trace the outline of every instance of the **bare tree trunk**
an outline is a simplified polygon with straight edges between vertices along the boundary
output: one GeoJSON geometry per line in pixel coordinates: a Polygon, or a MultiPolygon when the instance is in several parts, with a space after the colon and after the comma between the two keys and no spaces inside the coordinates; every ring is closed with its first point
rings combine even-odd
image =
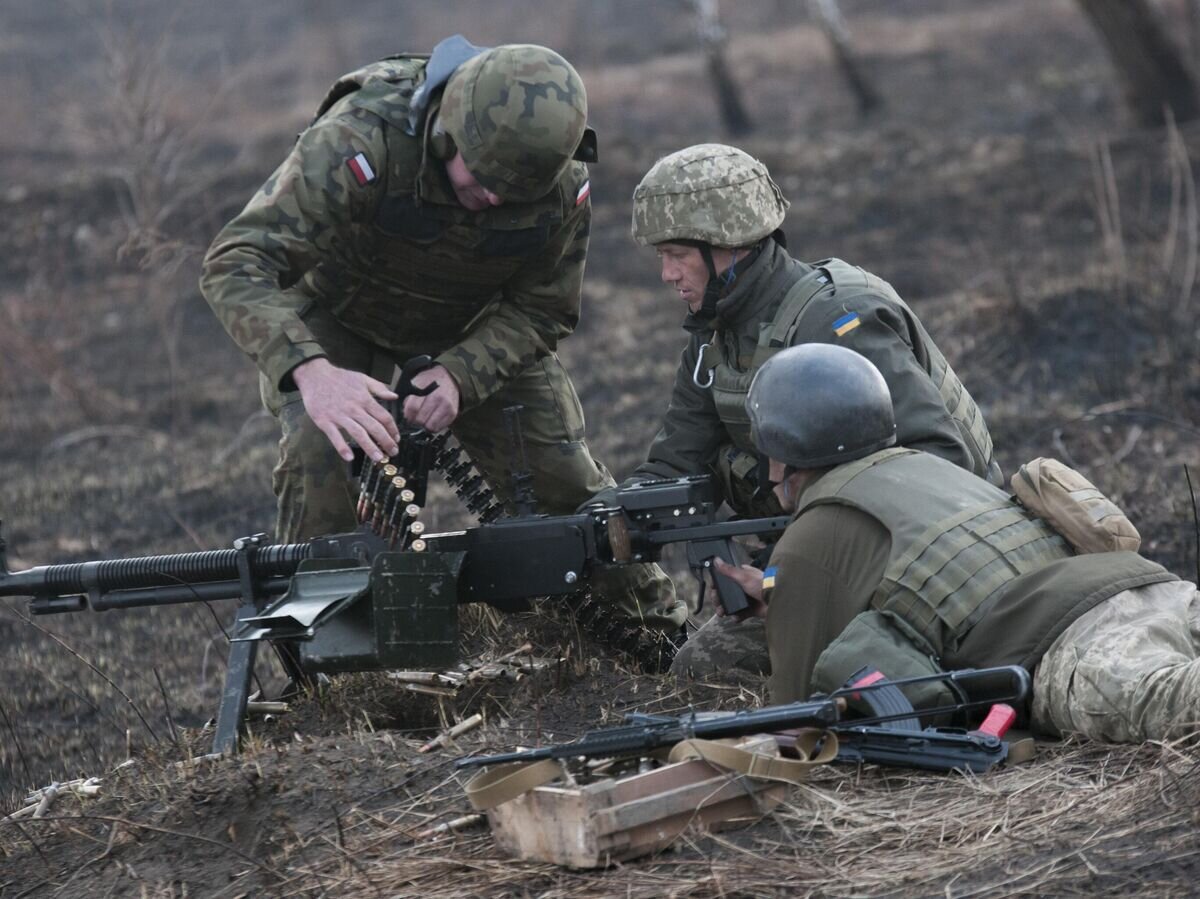
{"type": "Polygon", "coordinates": [[[817,19],[831,44],[838,67],[855,98],[861,115],[865,116],[882,105],[882,98],[863,70],[853,49],[849,31],[836,0],[810,0],[809,4],[812,15],[817,19]]]}
{"type": "Polygon", "coordinates": [[[1099,30],[1123,85],[1127,104],[1138,122],[1143,125],[1156,126],[1164,123],[1164,110],[1169,109],[1177,122],[1192,120],[1200,113],[1200,97],[1195,76],[1176,45],[1171,40],[1163,22],[1148,0],[1078,0],[1081,8],[1099,30]]]}
{"type": "Polygon", "coordinates": [[[721,119],[726,131],[733,136],[745,135],[754,130],[753,122],[742,100],[740,90],[730,71],[725,53],[727,34],[720,21],[719,0],[693,0],[698,18],[698,32],[706,54],[708,71],[712,79],[721,119]]]}
{"type": "Polygon", "coordinates": [[[1190,57],[1193,62],[1200,56],[1200,0],[1185,0],[1189,39],[1189,49],[1190,57]]]}

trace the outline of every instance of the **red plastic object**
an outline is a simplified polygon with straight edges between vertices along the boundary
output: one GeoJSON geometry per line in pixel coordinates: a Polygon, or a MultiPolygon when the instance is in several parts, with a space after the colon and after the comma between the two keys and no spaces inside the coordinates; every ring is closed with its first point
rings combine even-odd
{"type": "Polygon", "coordinates": [[[973,733],[994,736],[998,738],[1003,736],[1016,720],[1017,714],[1013,708],[1006,704],[994,704],[983,722],[973,733]]]}

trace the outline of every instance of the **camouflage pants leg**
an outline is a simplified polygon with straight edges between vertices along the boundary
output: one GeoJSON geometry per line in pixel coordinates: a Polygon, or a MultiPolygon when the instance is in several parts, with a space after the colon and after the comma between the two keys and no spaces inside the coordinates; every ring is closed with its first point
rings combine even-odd
{"type": "MultiPolygon", "coordinates": [[[[260,391],[264,405],[278,420],[281,428],[278,461],[273,474],[273,487],[278,504],[275,540],[286,544],[326,534],[347,532],[356,528],[355,507],[358,487],[352,481],[346,464],[307,414],[298,391],[282,392],[264,378],[260,378],[260,391]]],[[[395,366],[391,357],[369,342],[344,328],[328,313],[315,309],[307,314],[305,320],[334,365],[366,373],[386,383],[390,381],[395,366]]]]}
{"type": "Polygon", "coordinates": [[[750,517],[770,517],[784,514],[774,493],[769,489],[757,491],[758,462],[756,457],[732,444],[724,444],[719,448],[713,472],[724,493],[726,501],[739,515],[750,517]]]}
{"type": "MultiPolygon", "coordinates": [[[[511,480],[512,454],[503,413],[504,407],[521,404],[521,424],[526,456],[541,513],[569,514],[599,490],[614,483],[607,470],[592,457],[584,439],[585,424],[582,409],[570,379],[555,354],[535,364],[480,405],[462,414],[450,429],[499,498],[508,503],[512,499],[511,480]]],[[[614,605],[625,618],[636,619],[655,629],[675,630],[686,620],[686,606],[676,598],[672,582],[656,564],[607,567],[596,572],[591,585],[596,596],[614,605]]]]}
{"type": "Polygon", "coordinates": [[[714,615],[689,637],[672,662],[671,673],[679,677],[702,679],[717,676],[727,679],[737,679],[741,674],[768,675],[771,671],[766,635],[766,619],[752,618],[739,622],[733,619],[714,615]]]}
{"type": "Polygon", "coordinates": [[[1101,740],[1127,742],[1167,739],[1200,729],[1200,597],[1194,585],[1183,580],[1138,587],[1117,594],[1076,620],[1058,637],[1039,665],[1034,677],[1033,724],[1037,730],[1060,735],[1074,733],[1101,740]]]}

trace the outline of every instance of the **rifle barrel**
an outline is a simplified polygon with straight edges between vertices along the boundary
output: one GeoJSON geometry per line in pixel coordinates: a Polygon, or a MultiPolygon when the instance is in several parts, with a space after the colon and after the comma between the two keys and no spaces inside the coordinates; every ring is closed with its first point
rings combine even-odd
{"type": "Polygon", "coordinates": [[[769,707],[713,717],[698,718],[693,714],[592,731],[573,742],[496,755],[465,758],[456,762],[456,768],[579,757],[605,758],[646,751],[695,737],[712,739],[803,727],[830,727],[838,721],[842,703],[834,698],[769,707]]]}

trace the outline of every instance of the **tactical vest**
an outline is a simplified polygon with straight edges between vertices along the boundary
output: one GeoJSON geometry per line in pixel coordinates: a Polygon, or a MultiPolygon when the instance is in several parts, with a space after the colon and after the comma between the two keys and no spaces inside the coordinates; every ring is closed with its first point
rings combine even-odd
{"type": "Polygon", "coordinates": [[[891,535],[890,558],[883,578],[872,599],[871,608],[895,615],[926,643],[922,650],[938,659],[956,650],[960,636],[968,632],[1015,578],[1073,554],[1068,542],[1043,521],[1031,515],[1004,492],[952,464],[928,454],[894,447],[833,469],[804,493],[797,514],[819,504],[842,504],[857,508],[879,520],[891,535]]]}
{"type": "MultiPolygon", "coordinates": [[[[338,242],[334,257],[305,274],[302,288],[351,329],[380,345],[396,348],[421,346],[423,352],[438,352],[455,343],[491,304],[499,301],[501,287],[542,251],[558,233],[575,200],[574,187],[564,183],[536,203],[506,204],[475,213],[456,203],[432,202],[420,191],[422,168],[443,163],[428,153],[427,127],[436,106],[413,113],[412,99],[423,83],[427,58],[418,56],[388,58],[346,75],[331,88],[316,117],[363,109],[380,118],[386,139],[387,160],[371,160],[383,182],[383,193],[371,221],[354,223],[346,239],[338,242]]],[[[563,180],[586,179],[586,169],[577,163],[563,180]]]]}
{"type": "MultiPolygon", "coordinates": [[[[847,297],[863,293],[874,293],[908,311],[908,307],[889,283],[860,268],[835,258],[815,263],[815,268],[790,286],[771,322],[761,324],[757,346],[748,368],[728,357],[726,343],[715,336],[705,348],[700,367],[712,372],[711,392],[717,412],[736,446],[745,452],[754,453],[745,401],[754,373],[773,355],[783,349],[825,333],[812,323],[812,300],[823,292],[843,292],[847,297]]],[[[964,386],[914,315],[923,348],[929,360],[929,375],[957,426],[972,457],[974,473],[986,476],[993,464],[993,444],[981,412],[964,386]]]]}

